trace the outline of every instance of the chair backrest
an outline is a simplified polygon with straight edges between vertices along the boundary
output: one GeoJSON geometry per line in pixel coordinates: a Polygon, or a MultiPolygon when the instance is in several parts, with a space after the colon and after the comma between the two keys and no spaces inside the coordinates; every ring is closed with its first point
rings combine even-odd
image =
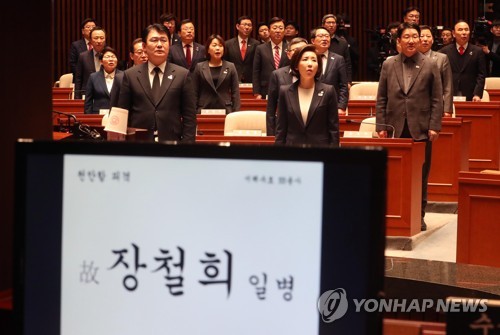
{"type": "Polygon", "coordinates": [[[68,73],[62,75],[59,80],[59,87],[68,88],[73,87],[73,75],[72,73],[68,73]]]}
{"type": "Polygon", "coordinates": [[[224,136],[231,136],[234,131],[238,130],[242,131],[249,130],[260,130],[262,135],[266,135],[266,112],[260,111],[240,111],[236,112],[230,113],[225,117],[224,130],[224,136]]]}
{"type": "Polygon", "coordinates": [[[370,117],[361,121],[360,127],[359,128],[359,132],[375,132],[376,130],[376,124],[375,126],[376,121],[376,117],[370,117]]]}
{"type": "Polygon", "coordinates": [[[485,89],[500,89],[500,77],[486,77],[485,80],[485,89]]]}
{"type": "Polygon", "coordinates": [[[483,96],[481,100],[483,102],[490,102],[490,96],[487,90],[483,90],[483,96]]]}
{"type": "Polygon", "coordinates": [[[378,87],[378,82],[361,82],[352,86],[349,92],[349,100],[375,100],[377,95],[378,87]]]}

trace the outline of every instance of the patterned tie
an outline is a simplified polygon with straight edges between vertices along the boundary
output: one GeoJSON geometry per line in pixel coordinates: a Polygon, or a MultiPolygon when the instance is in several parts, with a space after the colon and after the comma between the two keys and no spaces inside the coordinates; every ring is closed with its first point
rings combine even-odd
{"type": "Polygon", "coordinates": [[[280,59],[279,46],[277,45],[273,48],[275,48],[274,60],[275,64],[275,68],[278,69],[279,67],[280,59]]]}
{"type": "Polygon", "coordinates": [[[190,48],[192,47],[188,44],[186,46],[185,44],[186,50],[186,58],[187,68],[189,69],[191,68],[192,60],[190,48]]]}
{"type": "Polygon", "coordinates": [[[246,51],[247,51],[246,40],[242,40],[241,45],[242,43],[241,48],[241,57],[243,61],[245,59],[246,51]]]}
{"type": "Polygon", "coordinates": [[[162,70],[158,67],[155,67],[154,70],[155,73],[152,85],[152,90],[153,96],[155,103],[159,100],[160,96],[160,83],[159,72],[162,70]]]}
{"type": "Polygon", "coordinates": [[[460,55],[463,55],[465,51],[464,47],[462,45],[461,47],[460,45],[459,50],[460,55]]]}

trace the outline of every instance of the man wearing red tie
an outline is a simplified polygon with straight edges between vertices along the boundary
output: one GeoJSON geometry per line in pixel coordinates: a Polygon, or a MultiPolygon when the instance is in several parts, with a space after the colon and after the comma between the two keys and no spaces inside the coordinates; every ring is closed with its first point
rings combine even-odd
{"type": "Polygon", "coordinates": [[[76,68],[78,60],[79,54],[88,50],[92,48],[90,41],[90,31],[96,27],[96,21],[92,18],[86,18],[81,24],[81,28],[82,38],[76,41],[72,42],[69,55],[69,63],[71,71],[75,77],[76,72],[76,68]]]}
{"type": "Polygon", "coordinates": [[[195,28],[193,22],[189,19],[184,19],[180,25],[180,35],[181,43],[171,45],[168,61],[183,67],[193,72],[197,63],[206,60],[206,56],[205,47],[198,43],[194,42],[195,34],[195,28]]]}
{"type": "Polygon", "coordinates": [[[253,64],[256,47],[260,44],[258,41],[250,37],[253,29],[252,19],[248,16],[240,16],[237,21],[236,28],[238,32],[237,36],[225,42],[226,46],[224,59],[234,64],[238,74],[239,81],[242,83],[252,83],[253,68],[253,64]]]}
{"type": "Polygon", "coordinates": [[[265,43],[260,45],[256,48],[253,66],[253,76],[252,80],[253,84],[253,93],[256,98],[259,99],[265,98],[268,93],[268,82],[273,71],[284,66],[289,65],[289,60],[285,53],[287,46],[286,41],[284,41],[284,32],[285,26],[283,18],[273,17],[269,23],[271,41],[265,43]]]}
{"type": "Polygon", "coordinates": [[[467,101],[481,101],[485,84],[486,68],[486,63],[484,54],[481,48],[469,42],[470,38],[470,27],[465,21],[461,20],[455,24],[453,33],[456,43],[449,44],[438,51],[447,55],[449,59],[453,76],[453,80],[454,96],[465,96],[467,101]]]}

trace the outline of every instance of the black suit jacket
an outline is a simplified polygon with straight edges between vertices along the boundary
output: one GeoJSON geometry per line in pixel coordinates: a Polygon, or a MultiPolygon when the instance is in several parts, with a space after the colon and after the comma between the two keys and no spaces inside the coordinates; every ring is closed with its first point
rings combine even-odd
{"type": "Polygon", "coordinates": [[[123,80],[120,90],[118,106],[129,111],[128,122],[129,127],[141,128],[151,130],[157,128],[159,140],[164,141],[168,140],[172,141],[195,142],[196,122],[195,99],[188,70],[172,63],[167,63],[161,84],[161,97],[159,101],[154,101],[149,77],[148,62],[133,67],[125,71],[123,80]]]}
{"type": "Polygon", "coordinates": [[[86,88],[85,101],[85,114],[99,114],[99,109],[109,109],[114,106],[117,106],[120,89],[123,77],[123,71],[116,69],[111,91],[108,91],[103,68],[101,70],[90,75],[86,88]]]}
{"type": "Polygon", "coordinates": [[[201,113],[201,109],[226,109],[227,114],[240,109],[240,97],[238,77],[235,66],[231,62],[223,61],[221,71],[216,85],[214,85],[208,60],[203,62],[198,63],[192,75],[193,88],[196,99],[196,105],[197,113],[201,113]]]}
{"type": "Polygon", "coordinates": [[[439,52],[446,54],[450,62],[453,76],[453,84],[454,96],[463,95],[469,102],[476,95],[482,98],[485,83],[486,69],[486,65],[484,53],[480,47],[473,45],[469,43],[463,55],[460,55],[456,47],[455,42],[439,50],[439,52]]]}
{"type": "Polygon", "coordinates": [[[332,86],[320,82],[316,82],[312,99],[307,118],[306,123],[304,124],[300,109],[298,93],[298,85],[298,81],[293,84],[281,87],[279,96],[277,126],[275,142],[282,144],[291,144],[332,145],[339,146],[339,123],[337,101],[335,90],[332,86]]]}
{"type": "Polygon", "coordinates": [[[345,61],[341,55],[334,53],[330,51],[328,54],[328,58],[325,71],[320,78],[321,82],[335,87],[338,99],[338,107],[345,110],[347,108],[348,98],[349,93],[347,83],[348,85],[347,71],[345,61]]]}
{"type": "Polygon", "coordinates": [[[491,51],[493,45],[493,41],[491,42],[490,42],[488,48],[489,46],[490,53],[486,54],[486,64],[488,76],[493,77],[500,77],[500,45],[497,49],[495,53],[491,51]],[[490,65],[490,61],[491,63],[491,68],[490,65]]]}
{"type": "Polygon", "coordinates": [[[240,47],[238,37],[236,37],[226,41],[225,46],[226,47],[224,59],[234,64],[236,68],[240,82],[245,83],[252,83],[253,69],[253,64],[256,47],[261,44],[257,40],[250,38],[247,39],[247,48],[244,60],[241,57],[240,47]]]}
{"type": "Polygon", "coordinates": [[[269,82],[268,98],[266,110],[266,121],[267,135],[270,136],[275,135],[276,127],[276,115],[279,97],[280,87],[292,84],[293,80],[293,76],[290,70],[290,66],[286,66],[272,72],[269,82]]]}
{"type": "Polygon", "coordinates": [[[79,54],[83,52],[88,51],[86,40],[83,38],[82,39],[72,42],[70,49],[69,58],[69,63],[71,71],[71,72],[75,78],[77,64],[78,62],[79,54]]]}
{"type": "MultiPolygon", "coordinates": [[[[253,86],[253,93],[262,95],[263,99],[268,93],[268,85],[271,74],[275,69],[276,71],[274,60],[274,49],[273,51],[271,41],[263,44],[258,45],[255,52],[253,67],[253,74],[252,78],[253,86]]],[[[289,65],[290,63],[285,51],[287,47],[285,40],[283,40],[281,52],[281,57],[278,69],[279,68],[289,65]]]]}
{"type": "Polygon", "coordinates": [[[76,71],[76,74],[74,78],[75,90],[75,99],[80,99],[85,92],[84,91],[87,85],[87,82],[90,76],[90,74],[96,72],[94,57],[94,53],[92,49],[87,51],[83,52],[79,55],[76,71]]]}
{"type": "Polygon", "coordinates": [[[350,55],[349,45],[346,40],[335,35],[331,40],[331,42],[329,50],[334,53],[341,55],[344,59],[346,64],[347,78],[349,83],[353,82],[352,81],[352,65],[350,55]]]}
{"type": "Polygon", "coordinates": [[[192,53],[191,58],[192,60],[190,69],[188,68],[183,48],[182,43],[173,44],[170,47],[168,58],[168,63],[176,64],[185,68],[193,72],[196,67],[196,64],[206,60],[206,56],[205,47],[199,43],[193,42],[193,47],[191,51],[192,53]]]}

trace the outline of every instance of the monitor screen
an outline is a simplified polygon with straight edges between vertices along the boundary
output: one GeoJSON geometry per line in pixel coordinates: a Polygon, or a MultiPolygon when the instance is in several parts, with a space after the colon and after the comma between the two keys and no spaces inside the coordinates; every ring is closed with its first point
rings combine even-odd
{"type": "Polygon", "coordinates": [[[327,334],[333,333],[378,334],[381,328],[380,314],[356,311],[351,299],[376,299],[383,287],[385,189],[386,152],[382,150],[185,145],[170,145],[135,143],[21,142],[17,144],[16,225],[16,284],[14,300],[20,334],[37,334],[42,329],[51,334],[327,334]]]}

